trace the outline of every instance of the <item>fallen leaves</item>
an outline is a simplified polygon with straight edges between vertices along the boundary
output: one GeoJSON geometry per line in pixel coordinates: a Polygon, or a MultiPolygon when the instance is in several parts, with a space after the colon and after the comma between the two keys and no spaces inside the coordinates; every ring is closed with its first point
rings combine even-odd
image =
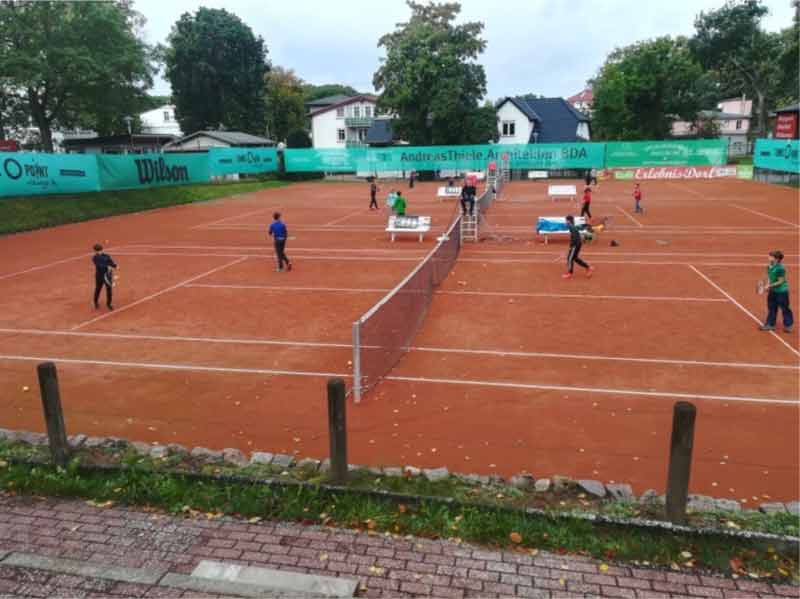
{"type": "Polygon", "coordinates": [[[518,544],[522,543],[523,538],[522,537],[518,532],[511,532],[509,536],[509,538],[513,544],[518,544]]]}

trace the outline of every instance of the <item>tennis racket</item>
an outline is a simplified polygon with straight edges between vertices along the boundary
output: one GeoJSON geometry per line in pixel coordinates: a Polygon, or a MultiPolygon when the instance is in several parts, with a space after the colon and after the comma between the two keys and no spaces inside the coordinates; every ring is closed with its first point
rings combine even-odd
{"type": "Polygon", "coordinates": [[[756,290],[759,295],[763,295],[765,291],[765,284],[763,280],[759,280],[756,285],[756,290]]]}
{"type": "Polygon", "coordinates": [[[114,274],[113,269],[107,267],[104,277],[105,282],[109,287],[113,287],[114,283],[114,274]]]}

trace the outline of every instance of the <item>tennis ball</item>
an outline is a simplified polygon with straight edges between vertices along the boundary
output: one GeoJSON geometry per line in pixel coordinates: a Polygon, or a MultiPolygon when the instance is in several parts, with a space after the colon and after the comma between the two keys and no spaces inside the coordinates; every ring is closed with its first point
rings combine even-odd
{"type": "Polygon", "coordinates": [[[22,389],[23,392],[27,392],[31,389],[27,386],[23,386],[22,389]]]}

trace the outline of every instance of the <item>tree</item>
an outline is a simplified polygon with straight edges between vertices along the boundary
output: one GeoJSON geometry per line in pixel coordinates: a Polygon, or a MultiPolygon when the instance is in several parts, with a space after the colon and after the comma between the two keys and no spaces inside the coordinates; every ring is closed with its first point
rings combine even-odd
{"type": "Polygon", "coordinates": [[[616,50],[610,54],[594,82],[593,129],[596,138],[617,140],[662,139],[669,135],[672,123],[678,116],[683,120],[694,121],[697,111],[709,102],[710,82],[692,56],[685,38],[660,37],[654,40],[641,42],[616,50]]]}
{"type": "Polygon", "coordinates": [[[306,121],[302,80],[297,77],[292,70],[274,66],[265,79],[266,92],[265,96],[266,108],[266,129],[268,136],[276,140],[285,140],[290,131],[303,127],[306,121]]]}
{"type": "Polygon", "coordinates": [[[777,94],[776,104],[784,105],[797,102],[800,95],[800,0],[794,0],[792,4],[795,10],[792,26],[781,31],[782,53],[778,60],[783,75],[780,80],[777,94]]]}
{"type": "Polygon", "coordinates": [[[735,96],[745,93],[754,99],[756,108],[756,134],[762,136],[766,135],[767,112],[775,97],[782,76],[780,63],[777,57],[781,56],[783,43],[780,34],[765,32],[761,26],[761,20],[769,11],[761,4],[761,0],[730,0],[718,10],[700,13],[695,21],[696,34],[691,41],[692,51],[703,67],[714,72],[725,95],[735,96]]]}
{"type": "Polygon", "coordinates": [[[162,106],[167,105],[172,105],[172,96],[156,95],[151,95],[147,94],[143,99],[142,111],[146,111],[153,110],[162,106]]]}
{"type": "Polygon", "coordinates": [[[329,84],[317,85],[307,83],[303,84],[304,102],[306,103],[329,96],[338,95],[354,96],[360,94],[355,89],[349,86],[338,84],[329,84]]]}
{"type": "Polygon", "coordinates": [[[288,133],[286,140],[286,144],[288,148],[309,148],[313,146],[312,141],[308,133],[305,129],[299,128],[300,129],[295,129],[288,133]]]}
{"type": "Polygon", "coordinates": [[[478,102],[486,94],[486,77],[483,67],[474,61],[487,45],[481,37],[483,23],[471,22],[456,25],[455,20],[461,9],[458,3],[437,3],[423,4],[408,0],[411,16],[408,22],[399,24],[395,31],[381,36],[378,46],[385,48],[386,54],[373,78],[374,87],[381,92],[377,107],[397,116],[392,126],[398,135],[415,145],[476,143],[486,141],[475,136],[477,131],[483,136],[482,128],[464,127],[465,123],[481,120],[479,114],[487,109],[479,107],[478,102]]]}
{"type": "Polygon", "coordinates": [[[0,140],[4,140],[11,134],[28,124],[28,117],[23,94],[23,90],[17,89],[0,82],[0,140]]]}
{"type": "Polygon", "coordinates": [[[125,129],[122,117],[135,111],[146,89],[152,85],[153,66],[150,48],[140,39],[139,34],[144,18],[133,10],[131,0],[119,0],[112,2],[25,2],[8,0],[0,4],[0,71],[7,85],[22,92],[25,108],[40,131],[42,148],[52,152],[52,129],[56,126],[68,127],[78,125],[92,127],[102,134],[125,129]]]}
{"type": "Polygon", "coordinates": [[[183,131],[188,133],[200,130],[223,128],[263,135],[265,126],[264,77],[270,69],[266,59],[267,51],[263,38],[254,35],[252,30],[236,16],[223,9],[209,9],[201,7],[194,14],[184,13],[172,28],[164,53],[166,65],[166,77],[171,84],[177,119],[183,131]]]}

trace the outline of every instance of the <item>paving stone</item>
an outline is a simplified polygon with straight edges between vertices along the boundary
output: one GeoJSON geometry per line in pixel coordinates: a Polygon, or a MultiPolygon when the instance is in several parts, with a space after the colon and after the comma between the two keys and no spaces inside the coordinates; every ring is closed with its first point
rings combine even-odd
{"type": "Polygon", "coordinates": [[[659,495],[655,490],[651,489],[647,489],[639,498],[639,503],[643,505],[653,505],[659,503],[659,495]]]}
{"type": "Polygon", "coordinates": [[[551,480],[547,478],[542,478],[544,479],[539,479],[535,481],[534,488],[536,492],[546,492],[550,490],[551,484],[551,480]]]}
{"type": "Polygon", "coordinates": [[[398,477],[403,476],[403,469],[399,467],[387,467],[383,469],[383,473],[385,476],[398,477]]]}
{"type": "Polygon", "coordinates": [[[13,553],[4,560],[3,565],[47,571],[81,576],[92,577],[131,583],[155,584],[163,574],[163,570],[152,570],[136,568],[126,568],[95,564],[69,559],[51,558],[38,555],[19,553],[13,553]]]}
{"type": "Polygon", "coordinates": [[[84,442],[83,446],[89,449],[94,449],[102,447],[105,443],[106,439],[102,437],[87,437],[84,442]]]}
{"type": "Polygon", "coordinates": [[[356,472],[362,471],[366,470],[365,466],[353,464],[348,464],[347,470],[351,473],[356,472]]]}
{"type": "MultiPolygon", "coordinates": [[[[86,441],[88,437],[83,434],[76,434],[68,437],[68,444],[71,448],[75,449],[83,446],[86,441]]],[[[0,432],[0,438],[2,438],[2,432],[0,432]]]]}
{"type": "Polygon", "coordinates": [[[506,480],[501,476],[497,475],[489,475],[489,484],[496,486],[502,486],[506,484],[506,480]]]}
{"type": "Polygon", "coordinates": [[[213,450],[203,447],[196,447],[191,450],[190,456],[203,459],[207,461],[214,462],[222,461],[223,457],[223,451],[213,450]]]}
{"type": "Polygon", "coordinates": [[[800,515],[800,501],[794,501],[785,503],[785,507],[788,512],[795,515],[800,515]]]}
{"type": "Polygon", "coordinates": [[[380,467],[378,467],[371,466],[366,468],[366,471],[375,476],[381,476],[385,473],[383,473],[383,469],[380,467]]]}
{"type": "Polygon", "coordinates": [[[581,489],[594,496],[601,498],[606,496],[606,491],[605,486],[601,482],[594,480],[578,480],[577,483],[581,489]]]}
{"type": "Polygon", "coordinates": [[[687,510],[692,511],[713,511],[716,507],[716,503],[714,498],[707,496],[690,494],[688,497],[687,510]]]}
{"type": "Polygon", "coordinates": [[[18,433],[17,439],[18,441],[26,443],[30,445],[37,446],[48,445],[48,439],[46,434],[40,433],[25,431],[18,433]]]}
{"type": "Polygon", "coordinates": [[[117,450],[124,450],[128,448],[130,444],[126,439],[118,437],[107,437],[102,446],[104,449],[117,450]]]}
{"type": "Polygon", "coordinates": [[[294,457],[290,455],[284,454],[275,454],[272,461],[272,465],[281,468],[288,468],[292,466],[294,462],[294,457]]]}
{"type": "Polygon", "coordinates": [[[491,482],[489,476],[474,474],[468,474],[464,475],[459,475],[459,478],[466,482],[472,484],[476,484],[487,485],[491,482]]]}
{"type": "Polygon", "coordinates": [[[425,478],[432,482],[438,482],[436,481],[446,480],[450,475],[449,470],[445,467],[440,467],[433,469],[425,469],[422,471],[425,478]]]}
{"type": "Polygon", "coordinates": [[[188,450],[185,446],[176,443],[172,443],[167,445],[170,455],[188,455],[188,450]]]}
{"type": "Polygon", "coordinates": [[[248,463],[246,458],[243,453],[239,450],[234,448],[226,448],[222,450],[223,457],[223,461],[228,464],[239,466],[244,466],[248,463]]]}
{"type": "Polygon", "coordinates": [[[162,459],[167,457],[169,453],[168,447],[163,445],[155,445],[150,448],[149,456],[154,459],[162,459]]]}
{"type": "Polygon", "coordinates": [[[634,502],[635,498],[631,486],[627,484],[612,483],[606,485],[606,489],[611,497],[616,501],[627,502],[634,502]]]}
{"type": "Polygon", "coordinates": [[[320,460],[315,459],[311,458],[304,458],[297,463],[297,467],[308,471],[317,472],[320,467],[320,460]]]}
{"type": "Polygon", "coordinates": [[[321,462],[320,467],[320,472],[325,473],[331,472],[330,471],[331,467],[331,463],[329,458],[326,458],[321,462]]]}
{"type": "Polygon", "coordinates": [[[741,505],[738,501],[730,499],[726,499],[715,499],[715,507],[717,510],[738,512],[742,510],[741,505]]]}
{"type": "Polygon", "coordinates": [[[556,493],[564,490],[568,488],[572,482],[570,478],[562,475],[554,475],[552,478],[553,489],[556,493]]]}
{"type": "Polygon", "coordinates": [[[271,463],[274,457],[273,453],[259,452],[254,452],[251,454],[250,463],[251,465],[258,464],[263,465],[267,465],[271,463]]]}
{"type": "Polygon", "coordinates": [[[526,473],[522,473],[511,477],[510,481],[511,485],[516,488],[522,490],[527,490],[535,486],[535,478],[531,475],[526,473]]]}
{"type": "Polygon", "coordinates": [[[780,502],[772,502],[768,503],[764,503],[760,504],[759,509],[762,513],[768,514],[779,513],[785,513],[787,512],[786,508],[784,504],[780,502]]]}
{"type": "Polygon", "coordinates": [[[131,442],[132,449],[140,456],[146,456],[150,455],[151,446],[147,443],[138,441],[131,442]]]}

